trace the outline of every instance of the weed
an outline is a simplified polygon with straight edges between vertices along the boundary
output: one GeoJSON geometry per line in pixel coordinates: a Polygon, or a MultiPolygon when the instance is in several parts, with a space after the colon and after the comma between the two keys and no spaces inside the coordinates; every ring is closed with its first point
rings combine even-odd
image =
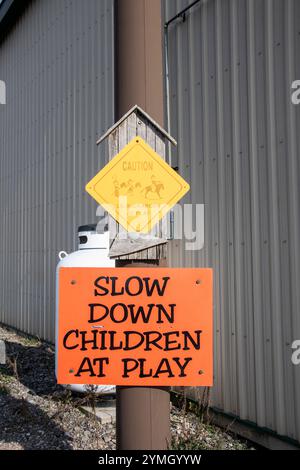
{"type": "Polygon", "coordinates": [[[24,341],[22,341],[25,346],[33,347],[37,347],[41,346],[41,342],[39,338],[35,337],[25,336],[21,339],[24,341]]]}
{"type": "Polygon", "coordinates": [[[0,372],[0,385],[3,386],[7,386],[12,382],[13,378],[8,372],[8,371],[3,368],[0,372]]]}
{"type": "Polygon", "coordinates": [[[8,395],[9,393],[9,389],[7,385],[2,383],[0,383],[0,395],[8,395]]]}

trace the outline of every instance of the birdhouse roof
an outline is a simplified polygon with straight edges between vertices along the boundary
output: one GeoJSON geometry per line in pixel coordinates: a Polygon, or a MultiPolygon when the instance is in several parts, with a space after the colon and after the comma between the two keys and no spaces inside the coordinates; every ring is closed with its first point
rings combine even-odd
{"type": "Polygon", "coordinates": [[[160,131],[162,135],[168,139],[172,144],[176,146],[177,144],[176,140],[164,129],[152,118],[141,108],[137,105],[135,105],[117,122],[103,134],[100,138],[96,143],[99,144],[106,138],[125,120],[129,117],[132,113],[137,112],[147,119],[148,121],[160,131]]]}

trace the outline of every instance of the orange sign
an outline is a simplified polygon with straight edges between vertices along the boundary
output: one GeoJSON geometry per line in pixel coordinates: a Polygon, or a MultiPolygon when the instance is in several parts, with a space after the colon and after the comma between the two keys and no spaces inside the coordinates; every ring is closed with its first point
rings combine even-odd
{"type": "Polygon", "coordinates": [[[211,386],[213,381],[212,318],[212,270],[195,268],[61,268],[59,272],[58,369],[58,383],[134,385],[185,386],[211,386]]]}

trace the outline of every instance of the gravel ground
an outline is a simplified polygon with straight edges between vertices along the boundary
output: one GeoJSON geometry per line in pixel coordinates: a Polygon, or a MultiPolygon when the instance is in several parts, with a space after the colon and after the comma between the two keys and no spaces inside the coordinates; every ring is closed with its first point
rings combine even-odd
{"type": "MultiPolygon", "coordinates": [[[[95,398],[92,394],[83,397],[73,396],[71,392],[56,384],[54,373],[54,349],[49,345],[6,328],[0,326],[0,339],[5,340],[7,351],[7,364],[0,366],[0,450],[9,449],[80,449],[111,450],[115,449],[115,426],[111,424],[104,425],[92,417],[84,414],[79,407],[84,404],[92,404],[95,398]]],[[[179,449],[235,449],[244,450],[249,449],[249,444],[214,426],[201,423],[198,417],[191,413],[184,413],[173,406],[171,412],[171,422],[173,447],[179,449]]]]}

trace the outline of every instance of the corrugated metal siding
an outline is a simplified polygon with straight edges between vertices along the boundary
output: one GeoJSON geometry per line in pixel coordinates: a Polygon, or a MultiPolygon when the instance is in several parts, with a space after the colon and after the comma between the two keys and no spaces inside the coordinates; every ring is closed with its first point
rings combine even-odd
{"type": "Polygon", "coordinates": [[[113,4],[111,0],[90,0],[86,2],[79,0],[36,0],[31,2],[0,46],[0,78],[7,83],[7,104],[0,106],[0,205],[1,226],[0,249],[0,321],[49,340],[54,340],[55,269],[58,252],[63,249],[71,251],[76,248],[76,230],[78,225],[96,221],[96,206],[84,190],[85,185],[104,162],[95,144],[96,140],[114,122],[113,4]]]}
{"type": "MultiPolygon", "coordinates": [[[[171,133],[178,139],[178,151],[173,152],[173,164],[179,166],[180,173],[191,182],[191,193],[185,200],[205,204],[205,247],[199,252],[178,251],[175,245],[172,254],[172,265],[213,266],[215,275],[215,383],[211,403],[218,408],[281,434],[300,441],[300,368],[291,364],[291,342],[300,338],[300,200],[299,196],[300,168],[299,160],[300,108],[291,104],[291,82],[300,78],[300,2],[296,0],[206,0],[194,7],[186,16],[186,20],[173,23],[169,28],[171,133]]],[[[180,0],[163,0],[166,21],[191,2],[180,0]]]]}

